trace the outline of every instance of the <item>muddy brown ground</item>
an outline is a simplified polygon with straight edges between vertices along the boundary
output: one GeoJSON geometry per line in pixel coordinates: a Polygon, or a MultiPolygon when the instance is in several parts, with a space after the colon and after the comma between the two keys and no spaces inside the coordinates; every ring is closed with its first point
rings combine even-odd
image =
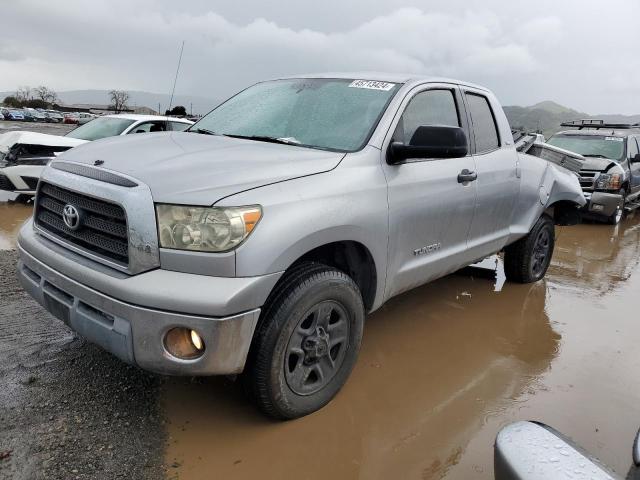
{"type": "Polygon", "coordinates": [[[493,273],[471,268],[395,298],[368,319],[360,359],[344,390],[322,411],[303,419],[279,424],[264,419],[243,401],[239,387],[221,378],[190,382],[176,379],[163,386],[170,438],[166,461],[181,464],[173,478],[196,479],[220,478],[379,479],[493,479],[493,442],[498,429],[512,421],[528,418],[543,421],[565,432],[624,476],[631,465],[631,446],[640,421],[640,386],[634,377],[640,366],[638,301],[640,289],[640,220],[631,218],[617,228],[596,224],[560,229],[554,261],[545,280],[531,286],[504,283],[500,264],[493,273]]]}
{"type": "MultiPolygon", "coordinates": [[[[8,459],[0,460],[0,478],[169,478],[190,479],[237,478],[492,479],[493,441],[499,428],[514,420],[535,418],[564,432],[624,476],[631,465],[631,445],[640,421],[640,386],[634,377],[640,366],[638,301],[640,289],[640,214],[616,227],[594,224],[558,229],[556,251],[546,280],[533,285],[506,284],[498,258],[484,262],[484,269],[468,269],[393,299],[367,320],[362,351],[356,367],[344,390],[321,412],[292,422],[278,423],[265,419],[247,404],[238,385],[227,378],[183,379],[157,377],[125,365],[78,338],[24,295],[13,281],[14,252],[0,251],[0,452],[13,450],[8,459]]],[[[2,203],[0,198],[0,247],[13,244],[17,226],[29,212],[29,206],[2,203]]]]}

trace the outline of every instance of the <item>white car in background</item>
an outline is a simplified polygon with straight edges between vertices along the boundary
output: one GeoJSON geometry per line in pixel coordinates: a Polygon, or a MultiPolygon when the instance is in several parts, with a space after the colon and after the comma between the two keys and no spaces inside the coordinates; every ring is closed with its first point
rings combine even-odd
{"type": "Polygon", "coordinates": [[[8,191],[19,194],[34,195],[41,172],[50,160],[66,150],[87,142],[104,138],[122,135],[168,131],[184,131],[194,123],[188,120],[172,117],[145,115],[116,114],[102,116],[76,128],[64,136],[60,136],[24,131],[14,131],[0,135],[0,190],[8,191]]]}

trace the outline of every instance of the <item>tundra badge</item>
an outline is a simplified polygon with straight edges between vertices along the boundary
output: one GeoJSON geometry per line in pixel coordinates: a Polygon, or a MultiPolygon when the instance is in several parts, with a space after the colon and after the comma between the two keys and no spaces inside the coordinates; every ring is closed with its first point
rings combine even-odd
{"type": "Polygon", "coordinates": [[[432,253],[441,249],[441,243],[433,243],[435,244],[428,245],[414,250],[413,253],[416,256],[432,253]]]}

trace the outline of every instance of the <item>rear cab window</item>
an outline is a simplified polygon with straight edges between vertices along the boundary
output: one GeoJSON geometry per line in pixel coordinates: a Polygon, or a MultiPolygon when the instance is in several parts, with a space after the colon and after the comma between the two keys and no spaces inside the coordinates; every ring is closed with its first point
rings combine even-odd
{"type": "Polygon", "coordinates": [[[476,154],[480,154],[490,152],[500,147],[500,138],[498,132],[495,116],[489,102],[488,98],[482,95],[470,92],[465,92],[465,97],[467,105],[471,118],[473,132],[475,140],[476,154]]]}

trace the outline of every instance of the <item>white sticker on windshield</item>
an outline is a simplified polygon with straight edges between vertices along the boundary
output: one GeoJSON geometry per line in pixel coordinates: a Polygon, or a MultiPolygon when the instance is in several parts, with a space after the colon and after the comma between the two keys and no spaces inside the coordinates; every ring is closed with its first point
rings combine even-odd
{"type": "Polygon", "coordinates": [[[609,141],[613,141],[622,142],[624,141],[624,139],[619,137],[605,137],[605,140],[609,141]]]}
{"type": "Polygon", "coordinates": [[[349,86],[349,87],[388,91],[393,88],[396,84],[386,82],[367,80],[354,80],[349,86]]]}

